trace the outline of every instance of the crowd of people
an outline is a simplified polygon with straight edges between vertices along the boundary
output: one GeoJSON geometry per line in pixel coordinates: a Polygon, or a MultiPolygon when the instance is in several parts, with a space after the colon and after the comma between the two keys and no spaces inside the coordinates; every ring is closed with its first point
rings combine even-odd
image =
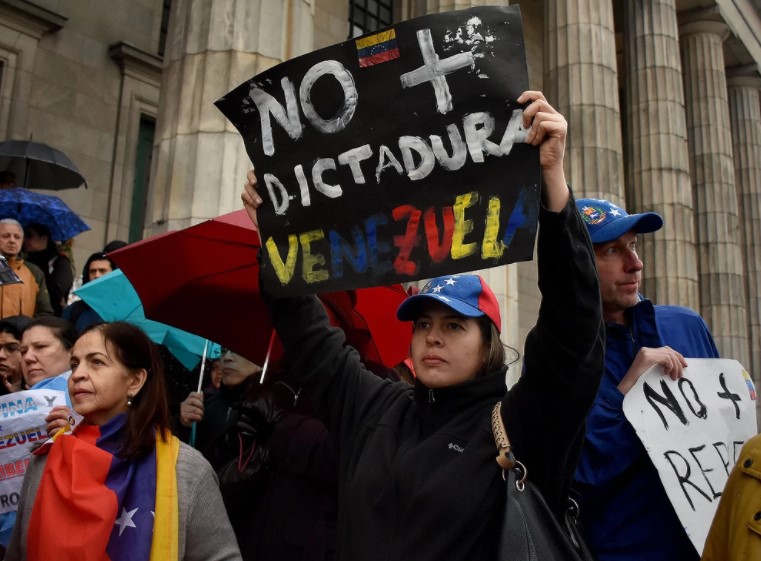
{"type": "MultiPolygon", "coordinates": [[[[658,364],[671,379],[681,378],[690,357],[719,357],[704,319],[688,308],[652,304],[639,291],[643,263],[637,254],[637,237],[662,229],[664,220],[654,212],[632,214],[607,200],[575,198],[565,180],[563,165],[567,123],[538,91],[520,95],[527,143],[538,147],[542,176],[537,253],[538,285],[543,298],[536,323],[525,341],[521,377],[508,391],[505,382],[507,367],[498,300],[480,275],[461,274],[435,278],[401,304],[395,315],[414,326],[408,360],[397,370],[371,367],[361,351],[346,343],[352,334],[332,325],[321,301],[313,296],[278,298],[262,293],[285,353],[261,381],[262,366],[227,348],[210,364],[203,392],[188,392],[172,407],[160,351],[139,328],[123,322],[106,323],[82,301],[68,302],[74,279],[71,261],[57,249],[44,225],[24,228],[12,217],[0,219],[0,252],[24,282],[0,287],[0,394],[39,389],[63,390],[67,404],[53,407],[45,419],[48,440],[31,453],[16,510],[0,514],[0,539],[8,560],[85,559],[84,552],[108,552],[109,559],[142,559],[267,560],[496,559],[504,506],[504,480],[494,461],[491,413],[497,403],[515,455],[525,465],[556,519],[564,520],[570,496],[580,504],[580,527],[594,560],[696,561],[699,556],[660,483],[657,470],[623,412],[623,398],[645,371],[658,364]]],[[[748,441],[731,475],[705,548],[704,559],[760,559],[758,440],[748,441]]],[[[85,261],[82,284],[115,269],[108,246],[85,261]]],[[[254,224],[263,201],[252,171],[240,197],[254,224]]]]}

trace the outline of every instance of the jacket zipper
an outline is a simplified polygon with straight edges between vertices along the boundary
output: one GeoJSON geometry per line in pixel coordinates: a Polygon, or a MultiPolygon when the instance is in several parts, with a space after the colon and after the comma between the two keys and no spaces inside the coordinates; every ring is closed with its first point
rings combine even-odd
{"type": "Polygon", "coordinates": [[[428,399],[428,403],[433,403],[436,401],[433,390],[429,388],[428,399]]]}

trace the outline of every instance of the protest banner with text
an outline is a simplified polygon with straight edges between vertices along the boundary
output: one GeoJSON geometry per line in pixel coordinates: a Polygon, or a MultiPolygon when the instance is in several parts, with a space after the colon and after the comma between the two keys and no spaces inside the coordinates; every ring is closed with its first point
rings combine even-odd
{"type": "Polygon", "coordinates": [[[658,471],[662,483],[676,512],[698,552],[702,553],[704,543],[724,486],[744,442],[756,433],[756,393],[751,377],[738,361],[723,359],[704,359],[688,358],[683,378],[675,381],[664,375],[660,367],[656,366],[647,371],[626,395],[623,404],[624,414],[634,428],[658,471]]]}
{"type": "Polygon", "coordinates": [[[0,514],[17,510],[20,491],[29,461],[32,447],[48,439],[45,418],[55,406],[66,405],[66,397],[63,391],[48,389],[41,389],[17,392],[0,397],[0,514]]]}
{"type": "Polygon", "coordinates": [[[523,143],[522,108],[514,100],[529,87],[519,7],[481,7],[421,17],[287,61],[253,77],[215,103],[240,132],[255,168],[259,190],[265,202],[258,214],[263,251],[262,279],[271,293],[278,295],[330,291],[400,282],[489,267],[532,258],[539,206],[538,148],[523,143]]]}

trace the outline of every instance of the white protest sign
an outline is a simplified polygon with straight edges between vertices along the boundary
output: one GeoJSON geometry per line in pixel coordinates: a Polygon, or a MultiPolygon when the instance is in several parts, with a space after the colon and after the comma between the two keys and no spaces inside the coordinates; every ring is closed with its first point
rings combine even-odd
{"type": "Polygon", "coordinates": [[[637,432],[657,470],[668,496],[688,535],[700,555],[724,485],[744,442],[756,433],[755,389],[748,373],[738,361],[723,359],[689,359],[682,379],[675,381],[664,375],[661,367],[655,366],[642,375],[625,397],[623,404],[624,414],[637,432]]]}
{"type": "Polygon", "coordinates": [[[0,397],[0,514],[17,510],[20,490],[29,460],[32,447],[39,442],[47,440],[46,425],[45,418],[55,406],[66,405],[65,392],[51,389],[41,389],[18,392],[0,397]]]}

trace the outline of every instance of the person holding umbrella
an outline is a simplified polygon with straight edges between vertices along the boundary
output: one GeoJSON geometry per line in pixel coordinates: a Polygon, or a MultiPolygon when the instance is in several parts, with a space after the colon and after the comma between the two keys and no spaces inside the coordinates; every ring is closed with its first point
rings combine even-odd
{"type": "MultiPolygon", "coordinates": [[[[603,370],[604,328],[593,248],[565,180],[563,164],[567,123],[539,91],[527,91],[516,100],[527,105],[522,113],[527,143],[538,147],[543,182],[537,246],[539,287],[543,298],[537,323],[526,339],[523,376],[508,392],[505,386],[505,351],[499,335],[501,320],[497,298],[478,275],[456,275],[434,279],[418,294],[407,299],[397,310],[397,317],[413,322],[411,356],[417,377],[414,386],[380,380],[367,371],[354,348],[345,346],[342,332],[329,326],[326,313],[315,297],[267,299],[271,318],[299,380],[336,439],[341,465],[338,558],[359,561],[402,559],[459,561],[497,558],[500,520],[504,511],[505,483],[494,463],[495,445],[490,423],[492,411],[504,421],[514,451],[558,520],[567,510],[569,486],[584,437],[584,420],[596,393],[603,370]]],[[[255,224],[257,208],[262,204],[252,172],[241,198],[255,224]]]]}
{"type": "Polygon", "coordinates": [[[23,247],[27,257],[27,261],[37,265],[44,273],[52,308],[55,315],[60,316],[65,305],[74,280],[74,272],[72,264],[68,257],[61,252],[52,238],[48,227],[38,223],[30,223],[24,229],[24,242],[23,247]]]}
{"type": "Polygon", "coordinates": [[[5,170],[0,172],[0,189],[16,187],[16,178],[15,173],[9,170],[5,170]]]}
{"type": "Polygon", "coordinates": [[[222,349],[219,359],[221,371],[221,383],[219,391],[205,399],[202,392],[190,392],[180,407],[179,424],[176,428],[176,432],[183,440],[190,441],[190,433],[193,423],[197,423],[197,436],[194,446],[200,450],[215,470],[220,469],[227,458],[223,450],[224,446],[223,440],[227,427],[229,413],[233,404],[243,398],[250,385],[257,383],[254,376],[263,370],[260,366],[229,349],[222,349]]]}
{"type": "Polygon", "coordinates": [[[23,227],[17,220],[10,218],[0,219],[0,252],[7,261],[9,265],[22,281],[22,284],[8,284],[0,286],[0,319],[11,316],[22,315],[33,317],[53,315],[53,309],[51,305],[44,274],[36,265],[26,262],[19,256],[23,247],[24,235],[23,227]]]}

